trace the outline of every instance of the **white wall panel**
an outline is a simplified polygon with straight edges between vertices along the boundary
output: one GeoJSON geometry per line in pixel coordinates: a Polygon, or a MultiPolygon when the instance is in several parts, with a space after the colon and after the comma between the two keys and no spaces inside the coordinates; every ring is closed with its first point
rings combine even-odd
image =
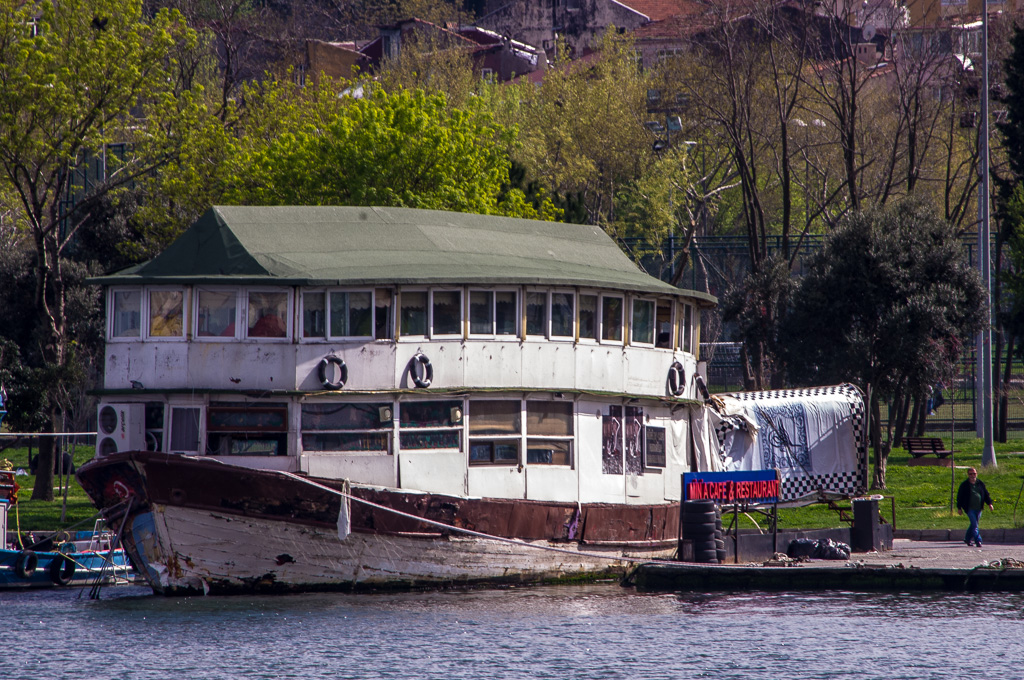
{"type": "Polygon", "coordinates": [[[602,391],[621,392],[624,385],[624,371],[623,348],[616,346],[603,346],[582,344],[577,346],[576,355],[575,385],[577,389],[595,391],[602,391]]]}
{"type": "Polygon", "coordinates": [[[542,342],[528,341],[523,344],[522,385],[527,388],[559,388],[568,389],[574,382],[575,363],[573,359],[574,347],[570,342],[542,342]]]}
{"type": "Polygon", "coordinates": [[[523,354],[522,347],[518,342],[504,341],[470,341],[465,344],[464,354],[465,360],[465,376],[464,385],[472,387],[517,387],[522,385],[523,354]]]}
{"type": "Polygon", "coordinates": [[[392,389],[395,370],[396,345],[388,342],[371,342],[363,344],[340,344],[322,343],[297,345],[297,353],[296,382],[300,390],[315,391],[324,389],[319,380],[319,364],[323,358],[332,355],[338,356],[345,361],[348,371],[348,380],[340,391],[353,390],[392,389]]]}
{"type": "Polygon", "coordinates": [[[424,354],[430,361],[433,371],[433,379],[430,388],[462,387],[464,383],[464,366],[461,341],[443,341],[419,343],[397,343],[396,348],[394,369],[391,375],[393,380],[391,388],[398,387],[402,389],[416,389],[409,370],[411,358],[418,353],[424,354]]]}
{"type": "Polygon", "coordinates": [[[577,470],[564,467],[537,465],[526,465],[526,482],[527,498],[531,500],[560,501],[578,501],[578,483],[577,470]]]}
{"type": "Polygon", "coordinates": [[[509,498],[525,498],[526,478],[525,470],[521,470],[517,467],[491,466],[470,466],[468,470],[468,495],[482,497],[509,498]]]}
{"type": "Polygon", "coordinates": [[[466,473],[467,461],[464,453],[459,450],[449,452],[403,452],[399,454],[399,474],[401,488],[427,490],[438,493],[462,496],[466,494],[466,473]]]}
{"type": "Polygon", "coordinates": [[[667,383],[668,371],[673,361],[673,355],[668,352],[659,352],[644,348],[626,347],[623,352],[625,365],[624,391],[628,393],[663,396],[667,395],[667,383]]]}
{"type": "Polygon", "coordinates": [[[578,401],[576,467],[581,477],[579,488],[581,492],[580,502],[624,502],[624,481],[622,475],[610,475],[602,473],[602,419],[599,414],[606,410],[606,405],[596,401],[582,400],[578,401]]]}
{"type": "Polygon", "coordinates": [[[360,483],[393,487],[397,486],[395,457],[391,455],[358,455],[334,453],[302,453],[301,468],[313,476],[337,479],[349,479],[360,483]]]}

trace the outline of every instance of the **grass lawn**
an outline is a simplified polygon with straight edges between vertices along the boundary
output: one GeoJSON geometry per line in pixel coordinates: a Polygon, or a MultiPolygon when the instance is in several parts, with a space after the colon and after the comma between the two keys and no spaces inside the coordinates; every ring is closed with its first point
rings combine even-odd
{"type": "MultiPolygon", "coordinates": [[[[886,490],[874,491],[887,497],[880,502],[880,511],[888,520],[891,513],[891,496],[896,500],[896,529],[962,529],[967,527],[967,519],[950,512],[951,472],[949,468],[933,466],[908,466],[909,455],[900,448],[890,454],[886,490]]],[[[984,510],[981,528],[1018,528],[1024,526],[1024,502],[1017,508],[1024,482],[1024,439],[1012,440],[1004,444],[995,443],[998,468],[981,468],[982,441],[972,437],[956,438],[953,494],[966,477],[966,466],[979,468],[979,478],[984,481],[994,499],[995,511],[984,510]]],[[[8,521],[8,529],[27,531],[53,531],[95,517],[96,511],[73,476],[67,498],[65,521],[61,522],[62,495],[51,502],[30,500],[35,480],[34,476],[26,475],[15,478],[21,488],[17,512],[12,507],[8,521]]],[[[779,528],[831,528],[844,526],[836,513],[822,504],[779,511],[779,528]]],[[[28,448],[0,450],[0,461],[7,457],[16,467],[28,471],[28,448]]],[[[76,467],[93,457],[93,447],[78,446],[74,458],[76,467]]],[[[753,528],[755,519],[763,528],[767,520],[757,515],[746,517],[741,516],[740,527],[753,528]]],[[[91,520],[78,528],[92,529],[91,520]]]]}

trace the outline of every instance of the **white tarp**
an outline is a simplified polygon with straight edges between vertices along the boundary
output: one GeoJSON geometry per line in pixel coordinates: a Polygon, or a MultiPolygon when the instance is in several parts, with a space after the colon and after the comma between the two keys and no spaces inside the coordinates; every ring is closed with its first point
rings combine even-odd
{"type": "Polygon", "coordinates": [[[866,450],[863,440],[863,399],[858,389],[850,384],[812,389],[741,393],[714,396],[706,420],[716,433],[721,459],[721,470],[734,471],[778,469],[782,481],[780,501],[786,502],[823,494],[830,496],[853,496],[865,491],[867,469],[866,450]]]}

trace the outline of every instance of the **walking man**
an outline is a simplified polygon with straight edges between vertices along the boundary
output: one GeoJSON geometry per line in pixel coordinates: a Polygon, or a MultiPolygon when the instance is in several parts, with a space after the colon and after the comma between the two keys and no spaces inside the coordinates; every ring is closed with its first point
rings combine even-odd
{"type": "Polygon", "coordinates": [[[992,499],[982,481],[977,478],[977,470],[971,466],[967,472],[967,479],[960,485],[957,495],[957,506],[959,514],[967,513],[970,523],[963,541],[969,546],[973,544],[979,547],[983,546],[979,528],[979,523],[983,508],[986,505],[994,511],[992,499]]]}

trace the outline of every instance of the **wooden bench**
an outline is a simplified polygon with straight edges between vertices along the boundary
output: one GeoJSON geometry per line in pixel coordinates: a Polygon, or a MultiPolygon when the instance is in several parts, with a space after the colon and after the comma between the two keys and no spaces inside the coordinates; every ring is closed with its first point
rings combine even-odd
{"type": "Polygon", "coordinates": [[[952,459],[947,459],[954,451],[946,448],[942,439],[938,437],[904,437],[903,446],[912,456],[909,465],[936,465],[948,467],[952,467],[953,463],[952,459]],[[928,454],[934,454],[938,459],[925,459],[928,454]]]}

